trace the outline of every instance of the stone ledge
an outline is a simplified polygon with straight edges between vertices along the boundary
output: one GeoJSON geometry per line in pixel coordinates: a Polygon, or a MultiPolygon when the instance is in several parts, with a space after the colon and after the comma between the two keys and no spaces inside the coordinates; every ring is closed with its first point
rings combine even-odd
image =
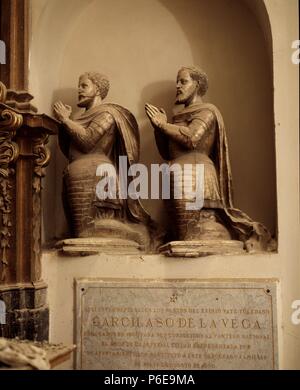
{"type": "Polygon", "coordinates": [[[177,257],[190,258],[203,257],[213,255],[228,255],[247,254],[243,248],[243,242],[234,240],[202,240],[200,241],[172,241],[166,244],[162,245],[159,249],[160,253],[168,257],[177,257]]]}
{"type": "Polygon", "coordinates": [[[140,254],[143,248],[137,243],[131,240],[120,239],[114,238],[94,238],[78,238],[66,239],[59,241],[56,245],[56,247],[62,254],[70,256],[85,256],[103,253],[120,255],[121,254],[125,255],[126,254],[140,254]]]}

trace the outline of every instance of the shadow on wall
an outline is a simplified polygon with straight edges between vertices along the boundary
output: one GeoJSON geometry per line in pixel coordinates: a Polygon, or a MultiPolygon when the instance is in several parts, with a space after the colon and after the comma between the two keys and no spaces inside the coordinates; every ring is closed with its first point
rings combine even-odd
{"type": "MultiPolygon", "coordinates": [[[[149,176],[148,177],[148,192],[150,198],[151,184],[150,175],[152,163],[156,164],[160,164],[164,162],[159,153],[156,147],[153,128],[145,112],[145,103],[150,103],[160,108],[162,108],[166,111],[169,121],[171,120],[176,91],[176,86],[175,81],[165,81],[152,83],[143,88],[140,95],[140,99],[138,103],[138,111],[137,116],[140,129],[141,143],[141,150],[145,152],[140,154],[140,162],[144,164],[148,167],[149,176]],[[151,153],[146,153],[146,151],[151,151],[151,153]]],[[[142,203],[151,215],[154,220],[155,220],[165,228],[168,222],[168,218],[165,205],[163,200],[143,200],[142,203]]]]}
{"type": "MultiPolygon", "coordinates": [[[[43,207],[43,217],[44,221],[48,221],[59,220],[59,225],[55,236],[53,236],[53,228],[50,223],[44,223],[44,235],[47,241],[47,245],[51,245],[56,241],[62,238],[69,237],[70,235],[68,222],[65,216],[62,199],[63,177],[63,172],[67,165],[68,161],[63,154],[60,149],[58,141],[58,137],[51,137],[51,142],[49,146],[52,156],[55,156],[55,176],[54,180],[55,184],[55,189],[52,193],[54,198],[50,207],[43,207]]],[[[78,111],[77,102],[77,88],[65,88],[53,91],[52,100],[52,106],[56,101],[60,101],[72,107],[72,115],[78,111]]],[[[47,174],[44,180],[45,186],[52,180],[47,174]]],[[[49,169],[49,173],[52,171],[51,166],[53,162],[51,158],[49,169]]]]}
{"type": "Polygon", "coordinates": [[[78,92],[76,88],[65,88],[63,89],[58,89],[54,91],[53,90],[52,101],[52,106],[55,102],[60,101],[61,101],[66,104],[70,105],[72,108],[72,114],[73,114],[78,110],[77,103],[78,92]]]}
{"type": "Polygon", "coordinates": [[[149,84],[142,89],[140,97],[140,100],[138,104],[138,117],[146,116],[145,111],[145,103],[150,103],[158,107],[163,107],[168,115],[168,119],[170,119],[172,115],[172,111],[174,106],[176,93],[176,75],[174,75],[174,80],[167,81],[165,80],[149,84]]]}

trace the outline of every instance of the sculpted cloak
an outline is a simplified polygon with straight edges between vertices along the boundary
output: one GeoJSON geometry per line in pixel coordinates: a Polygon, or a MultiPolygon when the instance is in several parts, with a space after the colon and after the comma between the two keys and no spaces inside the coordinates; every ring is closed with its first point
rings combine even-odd
{"type": "MultiPolygon", "coordinates": [[[[119,156],[126,156],[128,161],[128,166],[138,162],[140,145],[139,130],[135,117],[126,109],[116,104],[102,104],[86,111],[82,114],[74,119],[75,124],[81,125],[87,132],[88,137],[85,143],[85,150],[81,150],[70,135],[63,129],[60,132],[59,140],[61,149],[70,162],[65,171],[64,180],[66,185],[65,192],[67,193],[68,205],[64,202],[67,209],[67,212],[74,221],[74,215],[80,214],[82,209],[86,210],[89,208],[103,208],[125,210],[125,214],[121,213],[124,218],[132,222],[142,222],[146,224],[151,221],[150,217],[141,204],[139,200],[126,199],[122,199],[99,201],[96,197],[96,185],[100,178],[96,176],[96,171],[99,164],[106,163],[110,163],[115,167],[118,175],[119,169],[119,156]],[[103,123],[106,114],[110,114],[114,121],[113,131],[103,132],[103,123]],[[86,200],[87,204],[83,206],[83,194],[86,195],[86,200]]],[[[85,217],[85,221],[79,224],[79,229],[83,226],[92,222],[94,217],[93,212],[89,209],[89,215],[85,217]]]]}
{"type": "MultiPolygon", "coordinates": [[[[258,222],[253,221],[248,215],[233,206],[233,197],[232,176],[229,157],[228,146],[224,122],[221,113],[213,104],[205,103],[196,103],[184,109],[179,113],[173,117],[173,123],[188,123],[200,117],[199,113],[204,110],[208,110],[212,112],[216,119],[216,131],[215,135],[214,146],[208,158],[213,162],[216,175],[218,179],[220,195],[221,205],[217,206],[217,209],[225,223],[233,234],[235,238],[245,243],[245,248],[249,251],[254,250],[271,251],[276,249],[275,241],[272,238],[270,233],[264,225],[258,222]]],[[[211,171],[212,165],[209,160],[208,165],[211,171]]],[[[206,161],[204,163],[206,170],[206,161]]],[[[203,161],[196,161],[200,163],[203,161]]]]}

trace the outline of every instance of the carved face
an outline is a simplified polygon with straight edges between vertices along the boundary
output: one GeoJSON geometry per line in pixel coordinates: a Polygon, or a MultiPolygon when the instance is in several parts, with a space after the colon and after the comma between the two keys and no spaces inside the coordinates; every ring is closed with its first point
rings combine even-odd
{"type": "Polygon", "coordinates": [[[186,104],[193,99],[195,95],[197,95],[199,87],[198,83],[196,80],[192,79],[188,70],[182,70],[178,72],[177,81],[177,87],[176,100],[176,104],[186,104]]]}
{"type": "Polygon", "coordinates": [[[99,95],[98,87],[86,76],[82,76],[79,80],[78,89],[78,107],[88,107],[97,95],[99,95]]]}

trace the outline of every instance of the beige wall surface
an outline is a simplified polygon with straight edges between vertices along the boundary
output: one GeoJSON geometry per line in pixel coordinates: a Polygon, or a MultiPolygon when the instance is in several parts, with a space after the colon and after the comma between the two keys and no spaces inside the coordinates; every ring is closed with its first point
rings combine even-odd
{"type": "Polygon", "coordinates": [[[274,109],[275,115],[277,186],[278,211],[280,276],[281,286],[282,310],[283,314],[282,321],[283,342],[281,359],[283,368],[300,369],[300,325],[293,325],[291,321],[291,303],[300,297],[300,255],[299,238],[300,234],[299,215],[299,66],[292,63],[291,58],[293,52],[291,48],[293,40],[299,40],[299,31],[298,2],[294,0],[267,0],[265,1],[271,24],[273,40],[274,80],[274,109]]]}
{"type": "MultiPolygon", "coordinates": [[[[234,182],[235,205],[250,215],[253,219],[263,222],[275,234],[277,226],[272,77],[264,33],[250,8],[242,0],[114,0],[106,1],[98,0],[32,0],[33,11],[30,77],[30,89],[40,110],[51,114],[51,104],[58,99],[72,105],[75,112],[76,106],[78,76],[85,71],[94,70],[107,74],[112,82],[107,101],[118,103],[130,109],[136,117],[140,127],[141,141],[141,161],[147,165],[162,162],[156,147],[152,128],[145,114],[144,105],[147,101],[165,108],[171,120],[175,93],[175,80],[178,69],[183,65],[197,64],[208,72],[210,87],[205,100],[216,104],[223,114],[228,135],[234,182]]],[[[66,230],[61,199],[62,172],[66,162],[53,139],[52,150],[53,159],[49,168],[45,189],[45,218],[47,222],[44,226],[46,240],[63,235],[66,230]],[[53,205],[55,195],[56,218],[52,219],[53,205]]],[[[144,200],[144,204],[154,218],[163,223],[167,220],[162,201],[144,200]]]]}
{"type": "MultiPolygon", "coordinates": [[[[154,142],[152,131],[145,117],[143,106],[146,101],[165,107],[170,116],[174,97],[174,80],[178,67],[184,64],[197,63],[207,71],[210,79],[210,87],[207,100],[216,104],[223,113],[227,129],[233,170],[236,205],[272,229],[276,226],[276,200],[277,196],[279,241],[278,254],[268,254],[225,257],[215,256],[203,259],[173,260],[158,256],[146,256],[142,258],[95,256],[87,258],[61,258],[54,251],[43,254],[43,276],[49,286],[48,292],[51,315],[50,332],[52,341],[72,343],[73,305],[73,277],[187,278],[275,278],[279,280],[278,314],[280,367],[286,369],[300,369],[300,325],[291,324],[292,302],[300,298],[299,195],[299,110],[298,67],[292,63],[292,41],[298,39],[298,6],[296,0],[213,0],[208,2],[200,0],[115,0],[109,1],[93,0],[32,0],[32,26],[30,92],[34,94],[40,111],[50,113],[52,101],[59,98],[75,107],[77,77],[83,71],[96,69],[109,75],[112,85],[108,100],[126,106],[135,114],[140,125],[142,142],[142,161],[148,164],[160,161],[154,142]],[[276,149],[276,181],[275,170],[274,136],[276,149]]],[[[60,201],[61,177],[64,161],[53,139],[53,157],[45,187],[44,221],[46,238],[65,232],[60,201]],[[56,202],[56,218],[52,217],[56,202]]],[[[161,212],[161,205],[157,202],[144,203],[157,219],[161,212]]]]}

